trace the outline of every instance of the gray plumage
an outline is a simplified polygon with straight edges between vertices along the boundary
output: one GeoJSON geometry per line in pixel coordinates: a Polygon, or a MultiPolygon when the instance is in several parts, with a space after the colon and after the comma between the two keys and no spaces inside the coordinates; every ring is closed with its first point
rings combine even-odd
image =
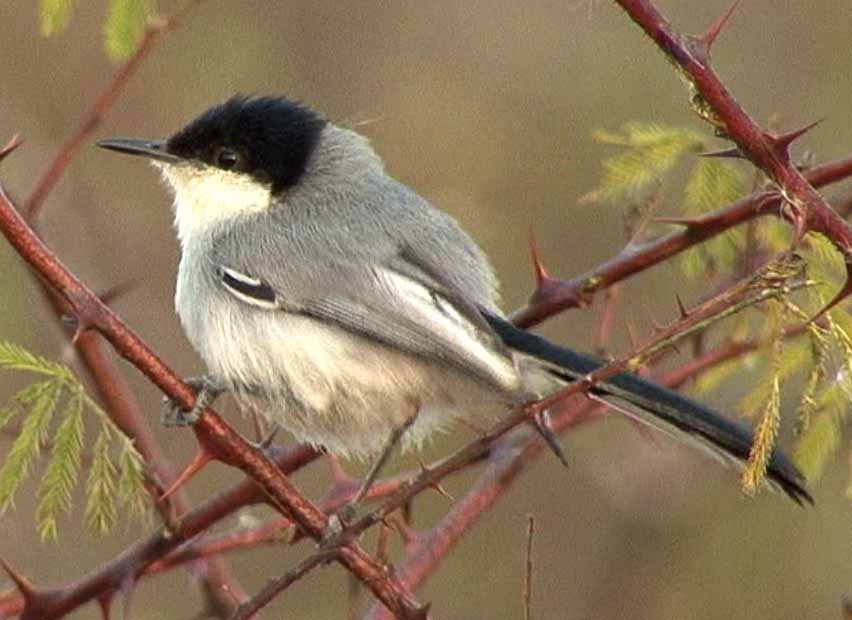
{"type": "MultiPolygon", "coordinates": [[[[265,208],[182,235],[182,254],[175,305],[187,334],[214,376],[245,399],[263,398],[257,409],[304,440],[319,444],[336,453],[364,458],[379,452],[391,430],[422,409],[403,441],[414,445],[469,410],[496,412],[530,397],[520,380],[514,358],[480,317],[479,306],[498,313],[496,281],[485,256],[454,220],[387,175],[364,137],[327,124],[300,185],[286,191],[265,208]],[[224,267],[266,283],[276,294],[275,308],[241,298],[223,286],[220,271],[224,267]],[[443,332],[436,328],[434,317],[444,317],[443,332]]],[[[177,210],[189,208],[178,200],[177,210]]]]}
{"type": "MultiPolygon", "coordinates": [[[[277,97],[235,98],[209,110],[164,142],[117,138],[99,143],[106,148],[149,157],[160,168],[175,196],[175,222],[182,249],[175,303],[183,328],[217,382],[301,439],[347,457],[370,458],[384,448],[390,436],[417,415],[402,437],[403,446],[418,445],[459,417],[502,412],[549,393],[601,366],[601,362],[557,346],[506,323],[499,309],[496,279],[485,255],[453,219],[392,178],[364,137],[330,123],[306,107],[277,97]]],[[[626,373],[594,387],[598,394],[688,438],[737,464],[749,457],[751,432],[701,405],[652,383],[626,373]]],[[[769,463],[768,477],[797,501],[811,500],[799,471],[777,450],[769,463]]]]}

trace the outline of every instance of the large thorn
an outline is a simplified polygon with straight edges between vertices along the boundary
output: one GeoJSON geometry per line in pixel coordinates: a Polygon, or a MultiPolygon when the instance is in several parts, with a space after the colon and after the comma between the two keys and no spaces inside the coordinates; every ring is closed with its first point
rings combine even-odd
{"type": "Polygon", "coordinates": [[[710,49],[718,37],[721,32],[729,21],[739,4],[738,0],[730,6],[726,12],[721,15],[700,35],[696,37],[697,41],[704,47],[705,51],[709,53],[710,49]]]}
{"type": "Polygon", "coordinates": [[[5,157],[12,153],[16,149],[23,143],[23,141],[18,134],[14,134],[9,140],[0,150],[0,162],[2,162],[5,157]]]}
{"type": "Polygon", "coordinates": [[[772,146],[778,156],[785,158],[789,156],[788,151],[789,146],[796,140],[822,122],[825,119],[818,119],[818,120],[798,129],[783,134],[777,135],[770,133],[766,133],[765,136],[772,146]]]}
{"type": "Polygon", "coordinates": [[[156,501],[163,502],[176,491],[181,486],[193,477],[216,458],[207,450],[202,446],[197,453],[195,457],[161,496],[156,501]]]}
{"type": "Polygon", "coordinates": [[[540,255],[534,233],[530,229],[529,238],[529,243],[536,283],[538,289],[542,289],[542,285],[553,279],[550,275],[540,258],[540,255]]]}
{"type": "Polygon", "coordinates": [[[109,305],[130,291],[137,287],[139,283],[139,279],[134,277],[135,278],[129,278],[112,286],[98,294],[98,296],[104,304],[109,305]]]}
{"type": "Polygon", "coordinates": [[[102,620],[110,620],[111,616],[111,612],[113,597],[113,593],[109,593],[97,599],[101,615],[102,620]]]}
{"type": "Polygon", "coordinates": [[[676,294],[676,299],[681,319],[686,319],[689,315],[689,313],[685,307],[681,298],[679,294],[676,294]]]}
{"type": "Polygon", "coordinates": [[[846,269],[847,270],[846,279],[844,285],[831,301],[810,319],[809,323],[813,323],[821,318],[838,304],[847,298],[852,292],[852,274],[850,274],[851,265],[847,262],[846,269]]]}
{"type": "Polygon", "coordinates": [[[26,604],[29,604],[36,599],[38,593],[36,589],[28,579],[9,565],[6,561],[0,558],[0,566],[14,583],[16,587],[22,596],[26,604]]]}
{"type": "Polygon", "coordinates": [[[746,158],[738,146],[728,148],[714,151],[698,153],[700,157],[709,158],[723,158],[744,159],[746,158]]]}
{"type": "Polygon", "coordinates": [[[659,216],[652,219],[656,223],[668,224],[680,226],[687,228],[693,228],[698,227],[701,225],[700,221],[695,218],[680,217],[672,216],[659,216]]]}

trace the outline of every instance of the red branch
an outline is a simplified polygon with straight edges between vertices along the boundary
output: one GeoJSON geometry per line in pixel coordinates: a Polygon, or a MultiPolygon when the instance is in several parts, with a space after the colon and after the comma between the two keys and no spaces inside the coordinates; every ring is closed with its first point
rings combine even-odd
{"type": "Polygon", "coordinates": [[[731,94],[711,66],[710,49],[726,20],[726,16],[714,23],[702,36],[680,35],[650,0],[616,0],[631,18],[683,72],[697,93],[692,102],[705,118],[715,125],[718,131],[735,142],[740,152],[777,184],[796,230],[796,240],[810,230],[825,234],[845,256],[847,264],[847,279],[843,288],[826,310],[852,292],[852,227],[833,210],[791,160],[789,149],[791,144],[814,125],[810,125],[778,136],[757,124],[731,94]]]}
{"type": "Polygon", "coordinates": [[[121,94],[129,81],[154,49],[164,35],[179,27],[187,13],[201,0],[189,0],[172,13],[160,17],[148,24],[142,39],[134,52],[115,74],[111,81],[98,98],[90,111],[74,133],[62,145],[48,168],[37,183],[26,203],[24,212],[28,220],[32,222],[38,218],[44,201],[56,185],[81,146],[100,124],[117,99],[121,94]]]}
{"type": "MultiPolygon", "coordinates": [[[[84,329],[96,329],[111,343],[118,353],[141,371],[148,379],[187,410],[194,405],[195,394],[128,326],[87,287],[65,268],[36,235],[19,214],[5,193],[0,190],[0,229],[23,259],[70,304],[79,323],[84,329]]],[[[328,521],[327,516],[297,490],[285,475],[259,450],[241,438],[216,412],[205,410],[193,428],[201,447],[218,460],[239,468],[259,484],[281,510],[293,519],[306,534],[318,541],[324,537],[328,521]]],[[[401,618],[425,618],[426,612],[385,568],[353,543],[343,543],[338,550],[337,559],[355,575],[386,605],[401,618]]],[[[37,616],[29,615],[29,606],[23,618],[42,618],[57,617],[41,611],[37,616]]],[[[49,607],[51,601],[43,599],[44,604],[49,607]]]]}
{"type": "MultiPolygon", "coordinates": [[[[531,327],[566,309],[585,305],[595,293],[662,262],[690,248],[743,223],[765,215],[781,215],[781,195],[776,192],[757,192],[716,211],[684,221],[682,229],[641,245],[629,245],[614,257],[589,271],[569,280],[559,280],[552,278],[544,284],[546,292],[534,293],[532,302],[512,315],[513,322],[522,327],[531,327]]],[[[817,166],[805,173],[807,180],[815,186],[820,187],[848,178],[852,173],[852,156],[843,159],[817,166]]]]}

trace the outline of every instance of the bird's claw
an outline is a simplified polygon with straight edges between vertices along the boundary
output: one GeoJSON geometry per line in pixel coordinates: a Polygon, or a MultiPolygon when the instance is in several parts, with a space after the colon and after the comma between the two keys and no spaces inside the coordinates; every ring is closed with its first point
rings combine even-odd
{"type": "Polygon", "coordinates": [[[184,382],[196,391],[196,399],[192,408],[187,410],[168,396],[164,398],[164,411],[162,417],[162,423],[169,427],[181,427],[193,425],[200,417],[201,413],[211,405],[226,389],[213,378],[208,376],[186,378],[184,382]]]}

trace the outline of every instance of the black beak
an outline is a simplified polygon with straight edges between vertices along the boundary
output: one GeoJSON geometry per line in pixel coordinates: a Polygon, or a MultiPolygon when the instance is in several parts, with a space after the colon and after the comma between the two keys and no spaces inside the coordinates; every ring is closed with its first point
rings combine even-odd
{"type": "Polygon", "coordinates": [[[166,141],[162,140],[150,140],[127,138],[112,138],[103,140],[97,142],[97,146],[111,150],[132,155],[144,156],[152,159],[169,163],[176,163],[183,160],[181,158],[170,153],[166,149],[166,141]]]}

